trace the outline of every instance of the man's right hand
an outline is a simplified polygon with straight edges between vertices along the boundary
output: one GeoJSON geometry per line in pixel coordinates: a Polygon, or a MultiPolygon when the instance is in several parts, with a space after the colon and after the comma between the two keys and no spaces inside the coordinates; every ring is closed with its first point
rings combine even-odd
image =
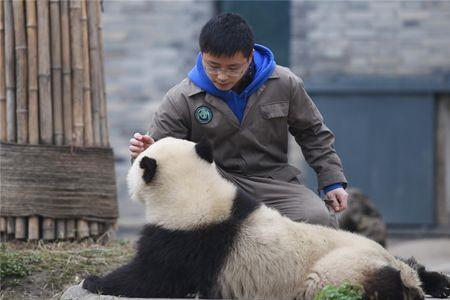
{"type": "Polygon", "coordinates": [[[142,152],[155,142],[151,137],[147,135],[143,135],[137,132],[138,133],[134,133],[133,138],[131,138],[129,142],[130,144],[129,149],[131,157],[134,159],[142,152]]]}

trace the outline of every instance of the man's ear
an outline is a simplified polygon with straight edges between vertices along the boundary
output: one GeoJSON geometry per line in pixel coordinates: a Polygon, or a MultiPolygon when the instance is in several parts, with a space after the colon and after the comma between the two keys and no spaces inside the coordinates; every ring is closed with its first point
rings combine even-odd
{"type": "Polygon", "coordinates": [[[204,138],[202,138],[199,143],[198,142],[195,146],[196,153],[200,156],[199,157],[211,163],[214,161],[213,153],[213,149],[211,144],[208,139],[204,138]]]}
{"type": "Polygon", "coordinates": [[[146,183],[149,183],[153,178],[156,172],[156,170],[157,164],[155,159],[147,157],[143,157],[141,161],[140,162],[140,166],[143,170],[144,168],[144,173],[142,177],[146,183]]]}

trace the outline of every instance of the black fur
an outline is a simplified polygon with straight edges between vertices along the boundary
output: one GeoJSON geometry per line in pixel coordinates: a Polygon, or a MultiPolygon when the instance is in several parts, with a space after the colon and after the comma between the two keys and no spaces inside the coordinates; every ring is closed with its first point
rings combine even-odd
{"type": "Polygon", "coordinates": [[[239,229],[243,220],[261,205],[240,192],[234,203],[230,218],[220,223],[209,225],[199,229],[186,231],[165,229],[154,225],[146,225],[142,231],[141,236],[138,242],[137,254],[130,263],[101,278],[94,276],[86,278],[83,284],[84,288],[92,292],[97,292],[108,295],[118,295],[130,297],[165,298],[177,298],[201,296],[207,298],[220,298],[220,293],[217,289],[216,282],[218,274],[233,246],[235,240],[239,233],[239,229]]]}
{"type": "Polygon", "coordinates": [[[140,168],[144,169],[144,173],[142,177],[146,183],[149,183],[153,178],[156,172],[157,164],[155,159],[147,157],[143,157],[141,161],[140,162],[140,168]]]}
{"type": "Polygon", "coordinates": [[[447,298],[450,294],[450,277],[438,272],[428,271],[426,269],[423,265],[417,262],[414,257],[405,260],[405,259],[396,257],[409,265],[412,269],[416,270],[422,283],[422,287],[425,293],[433,297],[440,298],[447,298]]]}
{"type": "Polygon", "coordinates": [[[400,271],[390,266],[386,266],[369,275],[367,281],[363,283],[364,291],[363,300],[420,300],[424,299],[418,290],[414,290],[410,289],[403,284],[400,274],[400,271]]]}
{"type": "Polygon", "coordinates": [[[200,156],[199,157],[209,162],[210,163],[212,163],[214,159],[213,154],[213,148],[210,142],[210,141],[205,138],[202,138],[199,143],[198,142],[195,146],[196,153],[200,156]]]}

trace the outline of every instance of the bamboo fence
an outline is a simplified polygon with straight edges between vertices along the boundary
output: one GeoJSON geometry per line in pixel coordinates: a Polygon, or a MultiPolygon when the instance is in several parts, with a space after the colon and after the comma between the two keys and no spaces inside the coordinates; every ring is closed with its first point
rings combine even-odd
{"type": "MultiPolygon", "coordinates": [[[[114,192],[110,192],[111,186],[115,186],[115,181],[110,179],[95,183],[103,188],[100,198],[104,201],[114,201],[106,217],[89,215],[81,210],[78,216],[73,216],[59,212],[52,215],[33,208],[42,204],[28,202],[23,205],[32,207],[27,213],[10,204],[12,200],[22,203],[22,199],[16,199],[20,193],[12,193],[9,183],[16,173],[12,173],[17,162],[10,159],[12,151],[26,151],[11,145],[26,145],[35,147],[32,153],[40,153],[54,147],[60,147],[60,153],[74,153],[73,149],[90,147],[108,149],[103,152],[81,152],[82,155],[107,156],[106,161],[113,161],[109,145],[106,111],[106,96],[104,78],[102,33],[101,22],[101,4],[99,0],[2,0],[0,4],[0,140],[2,144],[2,164],[11,168],[2,168],[2,202],[0,208],[0,237],[4,240],[9,239],[48,240],[82,238],[100,236],[114,226],[117,206],[114,192]],[[22,212],[14,215],[14,209],[22,212]]],[[[70,200],[57,198],[51,203],[68,203],[67,210],[78,206],[70,200]]],[[[37,168],[32,172],[28,172],[25,176],[39,176],[44,170],[37,168]]],[[[114,169],[109,167],[107,177],[114,176],[114,169]]],[[[63,189],[64,185],[58,188],[54,186],[46,191],[63,189]]],[[[42,184],[46,183],[42,180],[33,180],[42,184]]],[[[83,168],[93,168],[89,164],[83,168]]],[[[67,191],[56,195],[66,195],[67,191]]],[[[33,195],[27,195],[34,201],[33,195]]],[[[52,197],[50,191],[47,196],[52,197]]]]}

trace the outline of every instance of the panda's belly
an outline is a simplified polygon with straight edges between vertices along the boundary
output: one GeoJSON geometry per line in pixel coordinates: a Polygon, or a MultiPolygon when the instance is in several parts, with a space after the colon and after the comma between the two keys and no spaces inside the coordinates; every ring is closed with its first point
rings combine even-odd
{"type": "MultiPolygon", "coordinates": [[[[229,255],[218,277],[218,284],[222,297],[227,298],[254,299],[292,299],[299,293],[304,277],[314,262],[328,251],[330,246],[325,239],[312,239],[318,235],[305,231],[305,224],[293,222],[272,209],[262,206],[250,215],[244,222],[236,240],[232,251],[229,255]]],[[[306,229],[321,229],[310,225],[306,225],[306,229]]]]}

